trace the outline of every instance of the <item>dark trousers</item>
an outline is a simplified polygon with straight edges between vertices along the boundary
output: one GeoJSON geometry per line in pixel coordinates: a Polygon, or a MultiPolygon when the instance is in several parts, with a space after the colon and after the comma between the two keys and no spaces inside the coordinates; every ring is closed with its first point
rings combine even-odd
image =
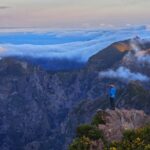
{"type": "Polygon", "coordinates": [[[110,97],[110,105],[112,110],[115,110],[115,99],[112,97],[110,97]]]}

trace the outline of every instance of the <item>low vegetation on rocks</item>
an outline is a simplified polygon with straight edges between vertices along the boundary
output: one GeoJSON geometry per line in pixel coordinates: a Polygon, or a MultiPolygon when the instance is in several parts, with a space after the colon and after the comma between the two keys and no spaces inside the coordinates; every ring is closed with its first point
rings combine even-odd
{"type": "Polygon", "coordinates": [[[145,122],[149,122],[149,116],[145,114],[141,111],[133,110],[122,110],[110,111],[112,110],[102,111],[102,110],[96,114],[93,118],[91,124],[84,124],[79,126],[76,131],[77,132],[76,137],[70,145],[68,150],[150,150],[150,124],[145,122]],[[117,133],[113,131],[114,124],[112,123],[116,123],[117,128],[115,128],[119,130],[124,127],[122,126],[126,123],[125,129],[122,130],[117,138],[112,136],[111,134],[117,134],[117,133]],[[119,123],[120,119],[119,118],[123,119],[125,121],[119,123]],[[128,119],[133,117],[134,115],[134,120],[128,119]],[[135,123],[138,123],[133,127],[132,125],[135,123]],[[113,117],[111,116],[110,118],[110,114],[114,116],[113,117]],[[139,119],[144,121],[139,121],[139,119]]]}
{"type": "Polygon", "coordinates": [[[122,140],[119,142],[112,142],[109,147],[110,148],[106,148],[106,150],[150,150],[150,125],[146,126],[142,128],[140,128],[136,130],[128,130],[124,132],[122,140]]]}
{"type": "Polygon", "coordinates": [[[71,145],[70,144],[69,150],[86,150],[90,149],[90,147],[92,144],[92,142],[100,139],[104,140],[104,137],[102,131],[97,128],[97,127],[93,125],[83,124],[84,125],[80,125],[77,129],[77,136],[71,145]]]}

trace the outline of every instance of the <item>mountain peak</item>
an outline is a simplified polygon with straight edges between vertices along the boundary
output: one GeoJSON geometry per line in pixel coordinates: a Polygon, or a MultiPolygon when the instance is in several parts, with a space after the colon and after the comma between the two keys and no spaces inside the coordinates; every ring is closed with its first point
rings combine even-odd
{"type": "Polygon", "coordinates": [[[128,44],[122,42],[120,43],[119,43],[113,46],[119,51],[122,52],[129,51],[131,48],[132,47],[128,44]]]}

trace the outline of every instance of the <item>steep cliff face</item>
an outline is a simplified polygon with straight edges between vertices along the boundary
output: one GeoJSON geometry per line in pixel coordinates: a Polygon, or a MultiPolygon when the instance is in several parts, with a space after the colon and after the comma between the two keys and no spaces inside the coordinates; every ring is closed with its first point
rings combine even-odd
{"type": "Polygon", "coordinates": [[[50,73],[44,70],[37,66],[34,66],[25,61],[17,60],[13,58],[7,58],[1,60],[0,65],[0,78],[1,76],[0,85],[0,113],[1,117],[0,140],[0,149],[19,149],[17,150],[26,149],[45,150],[49,149],[62,150],[66,142],[66,129],[68,125],[65,126],[65,121],[67,120],[68,114],[77,103],[81,100],[87,98],[85,97],[93,98],[97,93],[94,96],[93,91],[91,84],[90,78],[84,79],[83,73],[77,72],[60,72],[50,73]]]}
{"type": "MultiPolygon", "coordinates": [[[[91,58],[85,68],[74,71],[58,72],[50,72],[43,69],[37,65],[31,64],[27,61],[14,58],[4,58],[0,60],[0,117],[0,150],[20,150],[24,149],[28,150],[32,149],[37,150],[62,150],[66,148],[68,143],[70,142],[75,133],[76,126],[81,123],[88,122],[98,108],[107,108],[109,104],[106,93],[107,84],[111,82],[115,82],[118,89],[118,107],[135,108],[142,109],[148,113],[150,113],[149,107],[150,105],[149,101],[150,95],[148,89],[150,88],[148,83],[139,84],[139,82],[130,83],[126,83],[116,79],[99,78],[99,72],[108,69],[113,69],[118,66],[124,64],[124,58],[130,50],[129,40],[113,44],[96,55],[91,58]],[[139,87],[141,88],[134,88],[139,87]]],[[[148,65],[139,70],[149,76],[149,71],[145,69],[148,65]]],[[[146,48],[141,46],[141,48],[147,49],[150,45],[146,44],[146,48]]],[[[128,65],[131,66],[132,62],[128,65]]]]}

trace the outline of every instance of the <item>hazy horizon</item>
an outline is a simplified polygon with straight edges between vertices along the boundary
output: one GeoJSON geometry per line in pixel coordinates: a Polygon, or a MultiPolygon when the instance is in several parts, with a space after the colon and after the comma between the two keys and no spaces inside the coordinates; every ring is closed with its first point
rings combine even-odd
{"type": "Polygon", "coordinates": [[[26,27],[35,28],[76,28],[107,27],[111,27],[115,26],[117,27],[129,25],[149,25],[150,23],[149,17],[150,11],[149,7],[150,5],[150,1],[146,0],[114,0],[116,1],[111,0],[107,0],[103,1],[99,0],[81,0],[83,1],[75,0],[77,1],[69,0],[41,0],[43,1],[37,0],[25,0],[27,1],[19,0],[6,0],[0,3],[0,21],[1,19],[0,26],[2,28],[28,28],[26,27]]]}

